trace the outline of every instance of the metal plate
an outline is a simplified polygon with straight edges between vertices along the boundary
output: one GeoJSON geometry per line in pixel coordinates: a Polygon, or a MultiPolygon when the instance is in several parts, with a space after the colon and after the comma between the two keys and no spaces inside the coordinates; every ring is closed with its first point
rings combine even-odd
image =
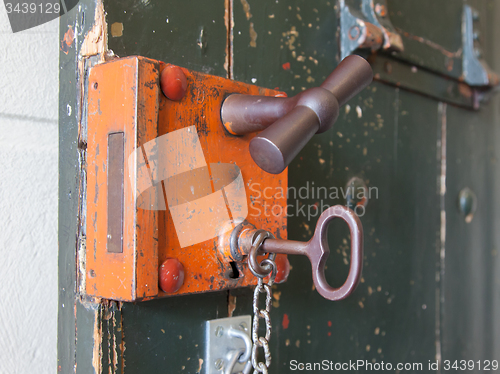
{"type": "MultiPolygon", "coordinates": [[[[250,338],[251,324],[251,316],[247,315],[213,320],[207,321],[206,328],[206,357],[205,374],[218,374],[225,370],[231,355],[231,351],[245,349],[245,344],[243,340],[239,338],[232,337],[228,332],[231,328],[246,332],[250,338]]],[[[243,371],[246,364],[237,362],[232,372],[238,373],[243,371]]]]}

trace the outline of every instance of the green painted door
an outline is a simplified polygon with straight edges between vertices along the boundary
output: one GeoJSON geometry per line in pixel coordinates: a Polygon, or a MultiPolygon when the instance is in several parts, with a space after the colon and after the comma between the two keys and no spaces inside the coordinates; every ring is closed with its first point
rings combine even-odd
{"type": "MultiPolygon", "coordinates": [[[[398,372],[445,372],[446,360],[474,360],[471,372],[482,373],[488,360],[500,360],[500,280],[499,227],[500,135],[498,128],[500,96],[490,95],[477,111],[438,91],[450,80],[457,86],[460,73],[443,65],[434,50],[460,50],[462,2],[433,1],[415,2],[389,0],[388,13],[397,30],[409,40],[407,50],[401,55],[379,52],[369,57],[379,78],[344,107],[334,128],[314,137],[289,167],[289,184],[292,189],[308,191],[307,196],[289,196],[288,239],[309,240],[322,207],[347,203],[342,193],[351,177],[360,177],[371,191],[366,209],[360,213],[364,229],[365,248],[363,278],[354,294],[342,302],[325,301],[312,287],[310,266],[305,258],[289,257],[292,269],[287,282],[273,288],[271,353],[273,373],[289,373],[301,363],[322,363],[327,360],[327,366],[363,360],[359,372],[372,372],[368,364],[411,364],[398,372]],[[468,186],[477,196],[477,209],[471,220],[458,210],[459,192],[468,186]],[[313,195],[321,186],[338,194],[313,195]],[[440,369],[428,366],[440,360],[440,369]],[[400,71],[402,75],[395,78],[387,77],[400,71]]],[[[89,67],[105,56],[101,53],[81,53],[91,31],[97,46],[107,30],[107,47],[117,56],[140,55],[208,73],[287,92],[289,96],[320,84],[339,62],[339,14],[342,1],[228,0],[151,1],[147,0],[104,1],[105,24],[94,17],[100,5],[91,0],[82,0],[78,7],[61,18],[61,41],[70,29],[74,32],[73,45],[61,49],[60,97],[59,350],[59,371],[85,373],[197,373],[205,371],[204,321],[228,316],[236,303],[233,315],[251,314],[252,289],[242,289],[135,303],[90,299],[80,292],[81,278],[79,263],[85,250],[85,158],[86,138],[85,85],[89,67]]],[[[500,72],[500,4],[492,0],[466,1],[479,11],[483,54],[489,65],[500,72]]],[[[329,246],[333,249],[326,276],[332,285],[340,285],[347,275],[349,254],[348,228],[338,224],[330,229],[329,246]]]]}

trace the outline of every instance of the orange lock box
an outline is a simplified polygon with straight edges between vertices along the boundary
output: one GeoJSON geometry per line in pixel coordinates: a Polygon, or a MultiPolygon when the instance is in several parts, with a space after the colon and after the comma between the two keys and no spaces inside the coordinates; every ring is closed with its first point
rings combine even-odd
{"type": "Polygon", "coordinates": [[[88,134],[86,162],[87,191],[85,287],[88,295],[123,301],[143,300],[166,296],[207,292],[256,285],[256,279],[249,270],[246,261],[231,263],[228,246],[228,237],[235,225],[242,221],[270,231],[278,238],[286,239],[286,208],[287,170],[278,175],[271,175],[260,169],[249,156],[248,145],[254,134],[235,136],[228,133],[221,122],[220,110],[223,100],[232,93],[274,96],[284,96],[280,92],[192,71],[142,57],[132,56],[96,65],[91,70],[88,82],[88,134]],[[169,76],[164,95],[160,87],[160,74],[167,68],[172,70],[162,76],[169,76]],[[168,293],[159,288],[159,272],[165,268],[162,278],[168,293]]]}

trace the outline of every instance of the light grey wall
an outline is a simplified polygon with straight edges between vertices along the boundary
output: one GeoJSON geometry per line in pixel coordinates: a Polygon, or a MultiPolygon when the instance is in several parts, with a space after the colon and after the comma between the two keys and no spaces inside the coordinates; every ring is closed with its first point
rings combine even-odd
{"type": "Polygon", "coordinates": [[[0,6],[0,373],[57,373],[56,343],[57,325],[57,250],[58,158],[58,72],[59,50],[58,19],[32,29],[12,34],[3,1],[0,6]]]}

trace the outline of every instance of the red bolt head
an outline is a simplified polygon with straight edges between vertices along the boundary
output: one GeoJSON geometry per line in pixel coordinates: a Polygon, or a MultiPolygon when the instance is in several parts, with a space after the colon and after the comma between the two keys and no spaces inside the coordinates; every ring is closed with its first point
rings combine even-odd
{"type": "Polygon", "coordinates": [[[175,258],[167,258],[159,268],[159,283],[160,287],[164,292],[169,293],[173,293],[179,290],[182,285],[184,281],[184,268],[182,264],[175,258]]]}
{"type": "Polygon", "coordinates": [[[171,100],[178,101],[182,99],[186,93],[187,83],[186,77],[184,73],[180,67],[172,65],[169,65],[163,69],[160,79],[160,83],[161,89],[165,96],[171,100]]]}
{"type": "Polygon", "coordinates": [[[275,283],[279,284],[285,282],[287,279],[289,275],[290,271],[290,265],[287,256],[283,254],[278,254],[276,257],[275,261],[277,269],[275,280],[275,283]]]}

